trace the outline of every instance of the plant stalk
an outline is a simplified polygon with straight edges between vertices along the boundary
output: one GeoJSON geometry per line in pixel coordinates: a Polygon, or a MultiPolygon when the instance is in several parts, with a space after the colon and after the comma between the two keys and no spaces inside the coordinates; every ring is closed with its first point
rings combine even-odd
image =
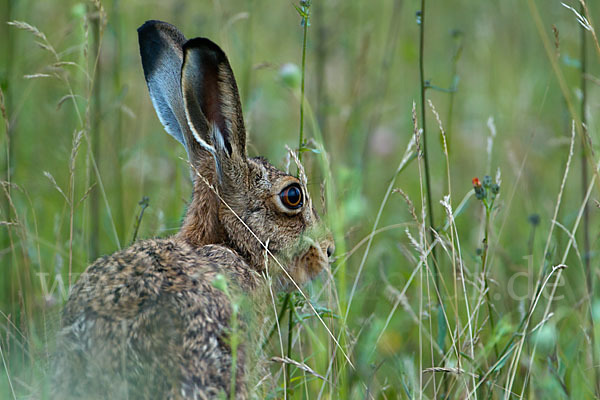
{"type": "Polygon", "coordinates": [[[298,158],[301,162],[304,143],[304,109],[305,87],[305,74],[306,56],[307,34],[309,22],[310,12],[309,5],[303,8],[306,14],[303,20],[304,21],[303,30],[303,43],[302,50],[301,73],[300,113],[299,130],[299,143],[298,158]]]}
{"type": "MultiPolygon", "coordinates": [[[[595,326],[592,313],[592,303],[594,292],[593,276],[590,263],[590,242],[589,233],[590,229],[589,220],[589,207],[585,202],[583,212],[583,260],[586,279],[586,284],[589,306],[588,305],[589,312],[591,347],[591,353],[595,379],[595,390],[596,398],[600,398],[600,366],[598,366],[595,333],[595,326]]],[[[581,178],[582,198],[585,201],[588,182],[588,174],[587,151],[586,143],[587,137],[587,120],[586,116],[587,98],[587,83],[586,79],[587,69],[587,30],[582,26],[580,26],[580,52],[581,74],[581,91],[582,95],[580,115],[582,128],[581,155],[581,178]]],[[[580,15],[586,15],[585,3],[580,3],[580,15]]]]}
{"type": "MultiPolygon", "coordinates": [[[[482,272],[484,283],[484,290],[486,290],[486,300],[490,323],[490,328],[493,336],[495,330],[495,322],[493,312],[491,305],[491,300],[490,291],[487,274],[487,259],[488,251],[490,218],[491,210],[493,203],[488,207],[487,201],[484,201],[485,211],[486,215],[485,220],[483,247],[482,258],[482,272]]],[[[496,342],[494,340],[494,351],[497,360],[499,354],[496,342]]]]}
{"type": "MultiPolygon", "coordinates": [[[[115,150],[114,159],[116,164],[114,169],[115,173],[113,174],[116,202],[115,213],[115,217],[118,235],[123,238],[126,237],[126,220],[124,206],[123,173],[122,175],[123,158],[121,149],[123,148],[123,122],[122,118],[123,114],[119,107],[114,118],[113,147],[115,150]]],[[[122,83],[123,58],[122,46],[116,46],[113,65],[114,71],[112,72],[113,78],[114,92],[120,104],[123,102],[125,89],[122,83]]],[[[118,43],[126,42],[123,38],[123,29],[121,4],[121,0],[114,0],[112,15],[113,13],[112,23],[116,39],[118,43]]]]}
{"type": "MultiPolygon", "coordinates": [[[[289,312],[288,315],[288,327],[287,350],[287,354],[288,358],[291,358],[292,347],[293,333],[294,325],[293,320],[293,316],[295,313],[295,308],[293,298],[288,307],[289,312]]],[[[286,370],[285,376],[286,380],[286,388],[289,394],[290,391],[291,373],[290,369],[291,364],[287,362],[285,366],[286,370]]]]}
{"type": "MultiPolygon", "coordinates": [[[[434,227],[434,213],[432,205],[432,197],[430,173],[427,146],[426,121],[425,100],[427,85],[424,76],[424,54],[425,32],[425,0],[421,0],[421,5],[419,25],[419,63],[420,85],[421,124],[422,128],[423,148],[423,155],[425,175],[427,198],[428,215],[430,230],[429,229],[431,243],[435,242],[435,236],[432,230],[434,227]]],[[[439,278],[438,267],[436,263],[436,247],[433,247],[432,252],[434,271],[434,279],[436,287],[439,288],[439,278]]]]}
{"type": "MultiPolygon", "coordinates": [[[[100,61],[100,35],[101,25],[100,16],[91,17],[92,35],[93,39],[91,60],[94,62],[93,87],[91,110],[91,139],[92,153],[96,163],[98,170],[100,170],[100,135],[101,123],[100,119],[101,109],[101,90],[102,86],[101,82],[100,61]]],[[[98,190],[93,190],[90,194],[90,259],[96,259],[99,255],[100,227],[100,215],[99,194],[98,190]]]]}

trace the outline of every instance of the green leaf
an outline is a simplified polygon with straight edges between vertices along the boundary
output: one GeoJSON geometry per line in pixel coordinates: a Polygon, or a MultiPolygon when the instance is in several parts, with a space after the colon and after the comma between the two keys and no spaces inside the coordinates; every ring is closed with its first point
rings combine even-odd
{"type": "Polygon", "coordinates": [[[301,17],[306,18],[308,17],[308,14],[300,7],[296,5],[294,5],[294,6],[298,13],[301,17]]]}
{"type": "Polygon", "coordinates": [[[447,333],[445,319],[442,306],[438,304],[437,311],[437,332],[438,330],[437,339],[437,343],[439,347],[443,349],[447,333]]]}

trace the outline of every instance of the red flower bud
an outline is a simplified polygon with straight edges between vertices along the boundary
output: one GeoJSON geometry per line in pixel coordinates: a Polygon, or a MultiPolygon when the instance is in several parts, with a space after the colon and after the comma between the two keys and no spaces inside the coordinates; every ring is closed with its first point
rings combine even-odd
{"type": "Polygon", "coordinates": [[[486,190],[482,185],[481,181],[476,177],[472,179],[472,183],[474,188],[475,195],[478,200],[483,200],[486,196],[486,190]]]}

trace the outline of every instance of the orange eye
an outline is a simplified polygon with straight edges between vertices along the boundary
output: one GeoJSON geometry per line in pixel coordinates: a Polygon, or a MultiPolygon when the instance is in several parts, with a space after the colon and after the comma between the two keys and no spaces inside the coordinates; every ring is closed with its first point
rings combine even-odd
{"type": "Polygon", "coordinates": [[[290,209],[295,210],[303,206],[303,201],[302,190],[298,184],[295,183],[288,186],[280,192],[279,196],[284,206],[290,209]]]}

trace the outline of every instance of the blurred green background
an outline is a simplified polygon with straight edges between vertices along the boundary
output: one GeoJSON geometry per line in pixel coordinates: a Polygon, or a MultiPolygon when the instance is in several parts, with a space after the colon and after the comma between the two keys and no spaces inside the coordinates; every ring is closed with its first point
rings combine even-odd
{"type": "MultiPolygon", "coordinates": [[[[597,275],[600,226],[598,180],[593,184],[588,213],[570,236],[598,161],[600,86],[600,51],[591,31],[586,31],[585,75],[582,81],[582,28],[573,12],[556,1],[525,1],[477,2],[465,0],[426,3],[423,54],[420,60],[420,1],[383,0],[375,2],[312,0],[307,38],[305,136],[323,145],[326,152],[304,152],[314,199],[327,192],[326,210],[338,247],[332,271],[307,288],[312,302],[330,310],[326,321],[355,365],[350,367],[314,317],[296,326],[292,356],[328,379],[325,383],[295,367],[287,394],[296,398],[469,398],[592,398],[597,393],[599,297],[592,287],[597,275]],[[429,254],[428,269],[416,269],[423,250],[410,240],[430,240],[430,231],[414,221],[403,195],[395,190],[387,200],[376,229],[385,228],[366,246],[387,190],[413,134],[413,101],[422,127],[419,61],[423,61],[426,97],[435,106],[445,129],[448,159],[434,114],[426,103],[426,134],[434,224],[445,246],[436,245],[436,263],[429,254]],[[472,195],[472,177],[495,176],[501,171],[500,195],[490,213],[486,276],[483,280],[482,259],[485,216],[483,205],[472,195]],[[581,133],[575,134],[574,152],[554,227],[552,221],[569,152],[572,118],[580,124],[584,99],[588,147],[583,157],[581,133]],[[554,274],[534,310],[529,309],[541,275],[544,281],[570,248],[554,302],[548,306],[554,274]],[[455,213],[455,230],[448,229],[441,200],[448,194],[455,213]],[[436,264],[442,284],[436,292],[433,284],[436,264]],[[582,184],[582,164],[587,164],[587,178],[582,184]],[[554,315],[544,320],[546,306],[554,315]]],[[[227,0],[223,1],[106,1],[100,2],[3,0],[0,5],[0,86],[4,98],[0,161],[3,184],[0,220],[0,344],[2,351],[0,398],[41,398],[59,310],[66,299],[70,267],[73,280],[97,257],[127,246],[134,236],[144,197],[150,199],[136,234],[139,239],[176,233],[192,189],[184,149],[164,132],[150,102],[140,63],[136,30],[145,20],[158,19],[177,25],[188,38],[206,35],[226,51],[238,81],[249,139],[249,156],[263,155],[284,169],[287,146],[298,148],[303,25],[294,1],[227,0]],[[8,21],[24,21],[32,27],[8,25],[8,21]]],[[[420,223],[424,184],[424,160],[413,157],[392,183],[411,199],[420,223]]],[[[273,364],[271,397],[283,397],[284,381],[279,364],[273,364]]],[[[589,1],[590,24],[600,20],[600,5],[589,1]]],[[[278,339],[272,338],[267,354],[280,356],[278,339]]],[[[568,3],[579,11],[578,1],[568,3]]],[[[306,304],[297,309],[308,314],[306,304]]]]}

